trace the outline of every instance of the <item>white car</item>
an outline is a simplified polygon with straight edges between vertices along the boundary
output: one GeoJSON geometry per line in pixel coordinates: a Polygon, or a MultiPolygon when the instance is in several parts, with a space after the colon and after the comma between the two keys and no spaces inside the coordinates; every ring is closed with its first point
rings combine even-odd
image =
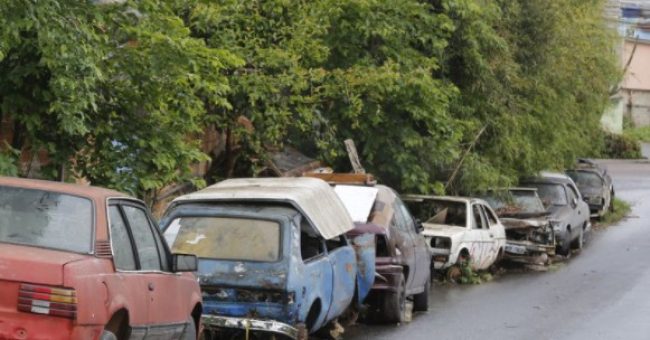
{"type": "Polygon", "coordinates": [[[475,198],[436,196],[410,195],[404,198],[416,212],[416,216],[428,216],[426,222],[423,223],[424,229],[422,233],[426,238],[433,255],[432,263],[433,269],[440,270],[468,261],[474,270],[487,269],[503,255],[506,243],[506,237],[504,227],[493,210],[484,200],[475,198]]]}

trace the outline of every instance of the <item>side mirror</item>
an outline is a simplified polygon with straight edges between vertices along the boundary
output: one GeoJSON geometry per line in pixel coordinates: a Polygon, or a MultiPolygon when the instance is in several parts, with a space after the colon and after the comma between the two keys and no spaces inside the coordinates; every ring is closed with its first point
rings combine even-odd
{"type": "Polygon", "coordinates": [[[424,229],[424,227],[420,219],[416,219],[414,220],[415,224],[416,232],[419,233],[421,233],[424,229]]]}
{"type": "Polygon", "coordinates": [[[194,272],[198,270],[198,259],[196,255],[186,254],[172,254],[172,272],[194,272]]]}
{"type": "Polygon", "coordinates": [[[577,206],[578,202],[577,198],[574,197],[572,200],[572,206],[575,207],[577,206]]]}

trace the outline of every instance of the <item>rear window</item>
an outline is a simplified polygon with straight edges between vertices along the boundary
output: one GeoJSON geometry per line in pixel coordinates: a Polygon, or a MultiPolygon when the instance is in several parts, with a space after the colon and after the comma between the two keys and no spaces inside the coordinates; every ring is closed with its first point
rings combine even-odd
{"type": "Polygon", "coordinates": [[[195,254],[199,257],[212,259],[272,262],[279,260],[280,254],[280,227],[279,223],[267,220],[236,218],[206,217],[181,217],[173,220],[164,233],[165,239],[175,253],[186,253],[195,254]]]}
{"type": "Polygon", "coordinates": [[[92,249],[93,206],[91,201],[87,199],[69,195],[47,191],[19,188],[0,186],[0,242],[48,248],[80,253],[90,253],[92,249]]]}
{"type": "Polygon", "coordinates": [[[584,171],[567,171],[568,176],[572,178],[578,187],[591,188],[599,188],[603,186],[604,182],[602,178],[598,175],[596,173],[584,171]]]}

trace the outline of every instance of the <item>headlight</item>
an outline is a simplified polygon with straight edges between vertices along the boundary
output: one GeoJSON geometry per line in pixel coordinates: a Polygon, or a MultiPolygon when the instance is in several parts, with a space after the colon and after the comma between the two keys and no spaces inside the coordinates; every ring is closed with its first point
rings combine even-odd
{"type": "Polygon", "coordinates": [[[602,202],[602,198],[599,196],[591,196],[593,197],[588,197],[588,203],[591,204],[600,204],[602,202]]]}
{"type": "Polygon", "coordinates": [[[550,223],[554,231],[557,232],[561,231],[561,227],[562,225],[561,221],[556,221],[550,221],[550,223]]]}
{"type": "Polygon", "coordinates": [[[433,248],[450,249],[451,247],[451,240],[450,238],[440,237],[433,237],[431,240],[431,247],[433,248]]]}

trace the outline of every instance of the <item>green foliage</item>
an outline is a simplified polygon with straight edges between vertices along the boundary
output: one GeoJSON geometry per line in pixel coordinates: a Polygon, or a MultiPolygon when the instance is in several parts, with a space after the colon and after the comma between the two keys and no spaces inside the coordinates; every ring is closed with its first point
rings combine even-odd
{"type": "Polygon", "coordinates": [[[605,135],[605,146],[603,152],[603,156],[607,158],[620,159],[637,159],[642,157],[640,143],[633,137],[627,135],[609,134],[609,133],[605,135]]]}
{"type": "MultiPolygon", "coordinates": [[[[208,158],[201,151],[198,139],[206,128],[213,127],[227,138],[222,155],[212,155],[208,183],[224,177],[252,175],[269,148],[289,143],[343,172],[350,169],[342,141],[347,138],[355,139],[365,168],[400,191],[439,192],[465,193],[515,183],[519,176],[572,164],[576,156],[594,156],[604,144],[598,121],[607,103],[609,87],[617,81],[619,72],[613,49],[615,32],[608,30],[602,15],[604,0],[547,1],[543,0],[417,0],[395,1],[369,0],[344,1],[228,0],[132,0],[120,5],[94,5],[92,1],[52,0],[37,1],[19,0],[0,2],[0,113],[4,121],[11,122],[16,133],[1,150],[47,151],[51,162],[41,176],[55,178],[62,171],[89,178],[92,183],[128,191],[151,199],[159,189],[176,182],[202,180],[192,175],[191,165],[208,158]]],[[[0,172],[20,175],[15,153],[4,151],[0,157],[0,172]]]]}
{"type": "Polygon", "coordinates": [[[617,81],[618,71],[613,50],[614,32],[607,29],[602,18],[602,1],[577,1],[551,2],[540,0],[512,1],[451,0],[442,2],[442,10],[450,15],[457,27],[447,48],[445,76],[453,80],[460,90],[460,95],[451,108],[452,113],[467,124],[464,141],[471,142],[480,126],[487,126],[486,132],[478,141],[471,157],[463,165],[461,175],[451,191],[474,192],[492,186],[505,186],[513,183],[521,176],[531,174],[543,169],[560,169],[574,161],[575,157],[598,154],[602,142],[599,120],[608,99],[609,87],[617,81]]]}
{"type": "MultiPolygon", "coordinates": [[[[189,165],[206,157],[188,136],[201,134],[205,100],[215,107],[227,106],[224,94],[228,89],[227,80],[220,70],[239,61],[224,50],[207,48],[202,40],[191,38],[188,29],[163,1],[148,0],[128,2],[122,5],[95,5],[90,1],[39,1],[13,1],[0,3],[0,55],[5,57],[0,62],[0,102],[3,116],[13,121],[14,137],[10,143],[14,148],[48,152],[51,169],[66,169],[86,178],[96,185],[108,186],[151,198],[154,192],[168,184],[189,179],[189,165]]],[[[58,171],[46,171],[41,176],[56,177],[58,171]]]]}
{"type": "Polygon", "coordinates": [[[613,211],[608,211],[605,215],[596,225],[598,227],[609,226],[617,223],[627,217],[631,210],[631,205],[626,201],[618,198],[614,198],[613,203],[613,211]]]}
{"type": "Polygon", "coordinates": [[[640,127],[625,129],[624,134],[625,135],[640,142],[650,142],[650,126],[643,126],[645,127],[640,127]]]}

